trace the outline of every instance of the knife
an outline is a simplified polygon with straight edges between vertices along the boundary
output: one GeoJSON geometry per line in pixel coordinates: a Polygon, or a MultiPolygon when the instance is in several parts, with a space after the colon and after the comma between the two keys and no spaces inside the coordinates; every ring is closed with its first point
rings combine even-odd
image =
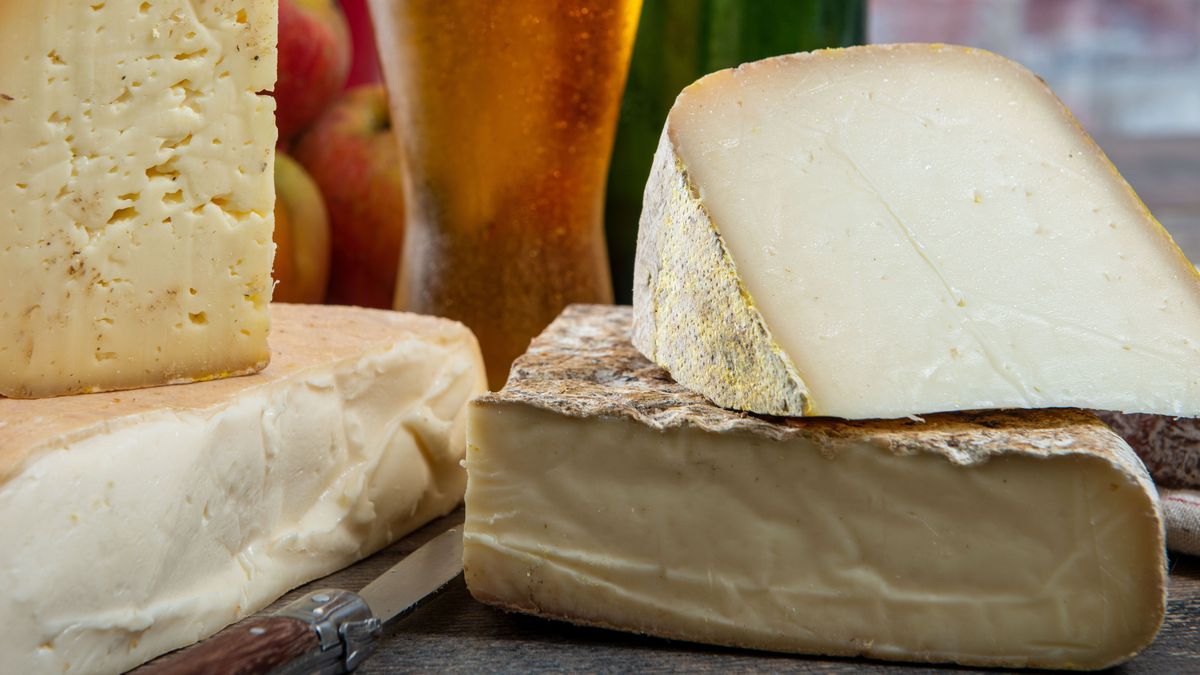
{"type": "Polygon", "coordinates": [[[271,615],[248,620],[230,630],[152,664],[139,671],[139,675],[247,675],[258,673],[277,675],[327,675],[352,672],[372,652],[384,625],[409,613],[446,586],[462,572],[462,529],[456,527],[440,534],[374,580],[358,593],[336,589],[325,589],[311,592],[271,615]]]}

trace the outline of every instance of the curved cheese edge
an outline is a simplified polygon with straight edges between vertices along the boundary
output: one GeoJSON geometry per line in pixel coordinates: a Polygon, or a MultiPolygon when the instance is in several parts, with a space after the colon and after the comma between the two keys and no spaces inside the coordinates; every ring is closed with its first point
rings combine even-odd
{"type": "Polygon", "coordinates": [[[718,408],[670,379],[627,343],[630,313],[618,308],[572,307],[518,359],[506,389],[480,397],[469,407],[464,565],[469,589],[481,601],[546,617],[685,640],[777,651],[1000,666],[1094,669],[1124,661],[1151,643],[1164,618],[1166,578],[1163,525],[1157,494],[1144,468],[1126,444],[1093,416],[1073,410],[943,414],[916,421],[769,420],[718,408]]]}
{"type": "MultiPolygon", "coordinates": [[[[635,345],[682,383],[727,407],[765,414],[884,418],[951,410],[1022,407],[1083,407],[1180,415],[1200,414],[1200,378],[1154,365],[1172,360],[1200,364],[1200,278],[1166,232],[1048,87],[1020,65],[982,50],[943,45],[876,45],[776,57],[708,75],[683,91],[666,123],[646,192],[635,271],[635,345]],[[979,170],[959,172],[973,183],[950,184],[962,165],[983,166],[973,155],[952,156],[964,143],[930,151],[919,133],[899,130],[922,115],[885,98],[889,74],[937,72],[946,63],[946,81],[975,69],[967,85],[1016,92],[1012,110],[965,111],[966,128],[983,128],[1011,112],[1006,133],[1034,134],[1063,155],[1043,156],[1037,176],[979,170]],[[860,111],[885,110],[904,120],[893,123],[892,148],[865,132],[857,140],[876,143],[864,159],[841,145],[782,137],[763,146],[769,124],[791,125],[783,111],[765,112],[770,105],[786,105],[793,111],[824,105],[831,128],[860,111]],[[972,244],[970,228],[952,229],[953,222],[973,222],[990,209],[1026,209],[1008,192],[1022,187],[1038,209],[1061,217],[1047,229],[1031,215],[1028,248],[1012,262],[993,245],[972,244]],[[1051,236],[1077,237],[1107,257],[1093,259],[1090,252],[1059,260],[1048,269],[1083,305],[1062,312],[1037,300],[1055,286],[1027,289],[1017,284],[1026,259],[1037,259],[1051,236]],[[889,201],[902,180],[912,180],[919,209],[941,209],[952,216],[932,235],[905,225],[924,216],[889,201]],[[797,264],[784,232],[791,229],[829,240],[817,258],[847,269],[797,264]],[[1062,188],[1049,174],[1059,170],[1097,201],[1092,211],[1066,218],[1062,188]],[[797,203],[804,160],[827,177],[847,163],[846,175],[797,203]],[[957,258],[961,275],[979,274],[980,284],[954,276],[943,267],[957,258]],[[1081,365],[1092,352],[1107,354],[1090,368],[1081,365]],[[1151,372],[1171,386],[1146,383],[1151,372]],[[1109,234],[1131,244],[1103,244],[1109,234]],[[869,167],[891,171],[883,182],[869,167]],[[1133,386],[1127,372],[1147,374],[1133,386]],[[1111,290],[1112,304],[1095,306],[1111,290]],[[1020,321],[1043,328],[1015,328],[1020,321]]],[[[833,138],[836,131],[800,126],[816,138],[833,138]]],[[[1020,218],[1008,218],[1005,227],[1025,227],[1020,218]]],[[[941,109],[953,127],[957,111],[941,109]]],[[[1013,166],[1032,160],[1016,152],[1013,166]]]]}
{"type": "MultiPolygon", "coordinates": [[[[303,357],[280,351],[272,368],[252,377],[137,392],[155,398],[149,403],[130,401],[131,415],[73,428],[80,411],[42,423],[70,427],[69,441],[42,443],[0,487],[0,528],[7,536],[0,553],[0,611],[7,619],[0,640],[0,671],[31,673],[116,673],[205,637],[267,605],[289,589],[355,562],[457,506],[466,484],[462,468],[466,402],[486,389],[478,346],[467,328],[449,321],[381,311],[275,306],[276,342],[307,343],[303,357]]],[[[7,407],[102,404],[110,395],[6,403],[7,407]]]]}

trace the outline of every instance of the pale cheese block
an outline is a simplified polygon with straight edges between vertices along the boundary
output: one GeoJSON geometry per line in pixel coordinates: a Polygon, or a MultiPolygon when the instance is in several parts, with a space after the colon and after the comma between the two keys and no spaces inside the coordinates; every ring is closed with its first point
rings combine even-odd
{"type": "Polygon", "coordinates": [[[891,421],[762,418],[718,408],[676,382],[632,348],[629,309],[576,306],[567,310],[517,361],[505,389],[476,400],[469,406],[464,564],[469,591],[482,602],[545,617],[684,640],[776,651],[980,665],[1090,669],[1121,662],[1151,643],[1164,617],[1166,573],[1162,522],[1157,496],[1144,468],[1123,441],[1087,412],[1067,410],[960,413],[891,421]]]}
{"type": "Polygon", "coordinates": [[[0,10],[0,396],[37,397],[191,381],[256,371],[267,364],[268,303],[271,295],[273,207],[274,99],[262,93],[273,88],[276,74],[277,0],[103,0],[2,0],[0,10]]]}
{"type": "Polygon", "coordinates": [[[636,346],[681,382],[722,406],[776,415],[824,415],[861,419],[972,409],[1070,407],[1200,416],[1200,276],[1102,153],[1040,79],[1014,62],[981,50],[939,45],[880,45],[782,56],[710,74],[682,91],[668,117],[647,189],[639,236],[634,291],[636,346]]]}
{"type": "Polygon", "coordinates": [[[273,304],[273,361],[265,371],[246,377],[135,391],[40,400],[0,400],[0,586],[0,617],[0,673],[115,673],[202,638],[263,607],[289,589],[358,560],[457,506],[463,493],[465,402],[486,389],[478,343],[466,327],[447,320],[377,310],[273,304]]]}

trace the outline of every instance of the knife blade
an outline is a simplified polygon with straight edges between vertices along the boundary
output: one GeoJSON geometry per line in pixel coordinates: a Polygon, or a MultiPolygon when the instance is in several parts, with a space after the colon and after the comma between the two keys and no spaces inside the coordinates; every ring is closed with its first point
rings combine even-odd
{"type": "Polygon", "coordinates": [[[442,533],[403,559],[357,593],[339,589],[323,589],[309,593],[269,616],[251,619],[192,648],[159,660],[140,670],[138,675],[249,675],[257,673],[284,675],[350,673],[372,653],[384,625],[406,615],[434,596],[462,573],[462,527],[454,527],[442,533]]]}

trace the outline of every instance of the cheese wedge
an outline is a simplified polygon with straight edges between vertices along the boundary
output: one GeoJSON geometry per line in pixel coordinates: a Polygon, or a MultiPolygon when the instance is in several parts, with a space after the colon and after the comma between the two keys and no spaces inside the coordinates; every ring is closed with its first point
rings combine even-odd
{"type": "Polygon", "coordinates": [[[1071,410],[947,414],[916,420],[858,422],[760,418],[715,407],[639,355],[628,341],[631,314],[627,309],[570,307],[518,360],[506,388],[473,401],[469,409],[464,563],[468,587],[477,599],[512,610],[579,623],[686,640],[777,651],[985,665],[1096,669],[1127,659],[1151,642],[1164,616],[1166,574],[1162,525],[1155,488],[1128,446],[1090,414],[1071,410]]]}
{"type": "Polygon", "coordinates": [[[824,415],[861,419],[969,409],[1071,407],[1200,416],[1200,278],[1159,224],[1042,81],[1015,63],[984,51],[939,45],[884,45],[778,57],[711,74],[685,89],[670,112],[647,187],[636,260],[634,344],[680,382],[722,406],[776,415],[824,415]]]}
{"type": "Polygon", "coordinates": [[[273,220],[274,99],[259,93],[275,85],[277,0],[103,0],[2,0],[0,10],[0,396],[35,397],[182,382],[256,371],[266,365],[273,220]]]}
{"type": "Polygon", "coordinates": [[[274,358],[269,369],[248,377],[137,391],[29,401],[0,400],[0,582],[5,590],[0,594],[0,673],[115,673],[202,638],[259,609],[292,588],[360,559],[458,505],[466,481],[462,467],[466,402],[486,388],[478,343],[462,324],[428,317],[365,309],[276,305],[272,306],[274,358]]]}

